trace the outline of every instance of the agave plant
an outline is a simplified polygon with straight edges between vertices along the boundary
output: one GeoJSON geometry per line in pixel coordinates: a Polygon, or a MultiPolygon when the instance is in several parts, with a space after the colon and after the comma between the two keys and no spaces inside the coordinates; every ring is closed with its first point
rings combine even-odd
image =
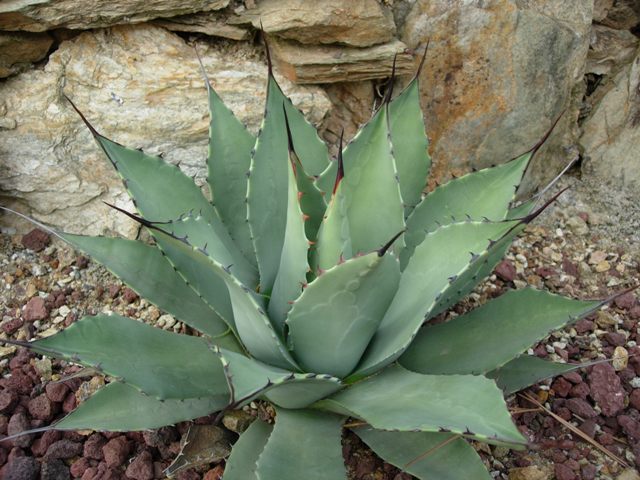
{"type": "Polygon", "coordinates": [[[208,163],[210,198],[174,165],[105,138],[86,122],[94,137],[123,180],[138,212],[127,214],[149,230],[154,242],[55,233],[102,264],[138,293],[201,334],[194,336],[171,333],[115,314],[85,317],[56,335],[23,344],[35,352],[95,368],[114,379],[50,429],[120,431],[150,429],[244,406],[258,398],[275,407],[275,422],[256,420],[238,439],[226,464],[224,480],[346,479],[346,475],[340,440],[345,423],[382,458],[420,479],[491,479],[470,440],[524,449],[527,442],[512,421],[503,396],[545,378],[577,367],[523,355],[528,347],[552,331],[597,309],[603,302],[574,300],[533,289],[513,290],[467,313],[438,324],[428,322],[464,298],[490,273],[509,247],[510,242],[542,209],[535,210],[537,197],[515,206],[515,193],[538,145],[509,162],[462,176],[422,196],[431,161],[419,99],[418,74],[395,98],[390,91],[367,123],[333,161],[315,129],[282,93],[269,67],[265,116],[257,137],[247,131],[206,81],[211,116],[208,163]]]}

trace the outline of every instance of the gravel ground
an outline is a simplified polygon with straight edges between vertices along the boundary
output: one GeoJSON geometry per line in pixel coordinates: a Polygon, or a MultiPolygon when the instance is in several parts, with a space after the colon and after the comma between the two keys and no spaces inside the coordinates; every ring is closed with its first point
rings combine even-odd
{"type": "MultiPolygon", "coordinates": [[[[518,395],[508,399],[518,427],[531,439],[533,447],[526,452],[511,452],[503,448],[476,445],[494,478],[514,480],[640,479],[636,470],[640,463],[640,355],[638,323],[640,308],[636,293],[627,293],[600,311],[561,331],[554,332],[529,353],[558,361],[581,362],[603,359],[610,360],[533,387],[526,391],[546,407],[620,458],[627,466],[613,460],[549,415],[518,395]]],[[[511,288],[521,288],[527,284],[580,299],[603,298],[639,283],[639,263],[635,204],[620,202],[603,187],[597,191],[571,176],[560,183],[573,186],[519,238],[489,280],[447,315],[457,315],[511,288]]],[[[51,335],[85,315],[111,311],[178,332],[187,333],[189,329],[142,299],[99,266],[38,230],[24,236],[7,233],[0,234],[0,337],[24,340],[51,335]]],[[[189,431],[189,422],[155,431],[130,433],[64,432],[50,431],[0,443],[0,477],[6,479],[145,479],[164,478],[163,471],[180,451],[180,440],[189,431]]],[[[65,362],[39,357],[12,346],[0,346],[0,434],[5,435],[47,425],[71,410],[104,383],[106,379],[65,362]],[[55,382],[75,372],[76,378],[55,382]]],[[[353,434],[345,433],[343,448],[351,479],[399,480],[412,478],[376,458],[353,434]]],[[[225,463],[219,460],[183,470],[176,476],[180,479],[220,479],[225,463]]],[[[272,413],[266,405],[255,404],[237,418],[225,418],[225,426],[239,432],[253,415],[268,419],[272,413]]],[[[205,431],[213,431],[212,418],[207,417],[194,422],[205,431]]]]}

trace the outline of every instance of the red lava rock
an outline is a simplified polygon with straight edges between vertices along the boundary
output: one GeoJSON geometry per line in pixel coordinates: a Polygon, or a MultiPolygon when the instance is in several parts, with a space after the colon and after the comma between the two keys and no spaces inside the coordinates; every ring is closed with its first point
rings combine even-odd
{"type": "Polygon", "coordinates": [[[545,279],[546,279],[556,274],[555,270],[551,268],[547,267],[540,267],[536,269],[536,274],[541,277],[545,279]]]}
{"type": "Polygon", "coordinates": [[[76,266],[80,269],[84,269],[88,266],[89,262],[89,258],[81,255],[77,257],[75,262],[76,266]]]}
{"type": "Polygon", "coordinates": [[[565,465],[574,471],[578,472],[580,468],[580,464],[575,460],[570,458],[564,462],[565,465]]]}
{"type": "Polygon", "coordinates": [[[107,441],[100,433],[93,433],[87,439],[84,444],[83,456],[89,458],[97,460],[102,460],[104,456],[102,449],[107,441]]]}
{"type": "Polygon", "coordinates": [[[613,332],[609,332],[605,333],[604,338],[610,345],[617,346],[623,346],[626,342],[626,337],[623,333],[613,332]]]}
{"type": "Polygon", "coordinates": [[[22,456],[14,459],[4,466],[2,471],[4,480],[37,480],[40,472],[40,466],[36,459],[32,457],[26,457],[22,456]]]}
{"type": "Polygon", "coordinates": [[[610,433],[606,432],[602,432],[597,438],[596,440],[603,445],[607,446],[611,445],[615,443],[615,439],[614,438],[610,433]]]}
{"type": "Polygon", "coordinates": [[[72,458],[81,454],[83,450],[83,447],[81,443],[72,441],[67,439],[63,439],[55,442],[48,448],[45,457],[47,460],[60,459],[67,459],[72,458]]]}
{"type": "Polygon", "coordinates": [[[49,313],[46,307],[45,300],[40,297],[32,297],[27,303],[24,308],[23,315],[24,320],[31,322],[37,320],[42,320],[47,318],[49,313]]]}
{"type": "Polygon", "coordinates": [[[69,467],[61,460],[57,459],[55,460],[48,460],[42,463],[41,468],[41,480],[69,480],[70,474],[69,467]]]}
{"type": "Polygon", "coordinates": [[[22,245],[27,248],[35,252],[39,252],[45,249],[50,243],[50,238],[49,234],[39,228],[35,228],[26,234],[22,238],[22,245]]]}
{"type": "Polygon", "coordinates": [[[593,438],[595,437],[596,429],[596,421],[590,419],[585,421],[578,428],[590,437],[593,438]]]}
{"type": "Polygon", "coordinates": [[[33,355],[25,348],[20,347],[16,355],[11,359],[9,363],[9,367],[11,370],[18,369],[25,365],[29,363],[33,355]]]}
{"type": "Polygon", "coordinates": [[[31,451],[35,456],[40,457],[44,456],[51,445],[57,441],[62,437],[62,432],[55,430],[47,430],[41,437],[36,439],[33,443],[31,447],[31,451]]]}
{"type": "Polygon", "coordinates": [[[571,398],[565,402],[565,406],[573,413],[583,418],[593,418],[598,416],[597,412],[594,409],[586,400],[579,398],[571,398]]]}
{"type": "Polygon", "coordinates": [[[98,468],[96,467],[90,467],[85,470],[82,475],[81,479],[84,480],[93,480],[98,474],[98,468]]]}
{"type": "Polygon", "coordinates": [[[134,301],[138,299],[138,296],[133,290],[129,288],[125,288],[122,294],[123,299],[126,304],[130,304],[134,302],[134,301]]]}
{"type": "Polygon", "coordinates": [[[52,419],[56,412],[55,406],[47,396],[47,395],[43,393],[29,401],[28,408],[29,412],[33,418],[44,420],[48,420],[52,419]]]}
{"type": "Polygon", "coordinates": [[[15,406],[18,402],[19,398],[15,390],[7,389],[3,389],[5,390],[0,391],[0,412],[8,412],[12,411],[15,406]]]}
{"type": "Polygon", "coordinates": [[[9,418],[5,415],[0,415],[0,434],[6,435],[7,431],[8,424],[9,418]]]}
{"type": "Polygon", "coordinates": [[[626,435],[635,440],[640,440],[640,422],[639,422],[628,415],[621,415],[617,417],[618,424],[619,423],[626,435]]]}
{"type": "Polygon", "coordinates": [[[556,480],[575,480],[576,476],[571,468],[564,464],[556,464],[554,468],[556,480]]]}
{"type": "Polygon", "coordinates": [[[0,466],[4,465],[7,461],[8,453],[6,449],[1,447],[0,448],[0,466]]]}
{"type": "Polygon", "coordinates": [[[62,409],[64,413],[69,413],[75,409],[77,402],[74,392],[70,392],[65,399],[62,406],[62,409]]]}
{"type": "Polygon", "coordinates": [[[614,302],[615,306],[621,309],[628,310],[632,308],[632,307],[636,305],[636,297],[632,292],[628,292],[624,294],[615,298],[614,302]]]}
{"type": "Polygon", "coordinates": [[[586,319],[582,319],[577,322],[576,323],[574,327],[577,333],[581,335],[588,333],[594,330],[595,328],[595,324],[593,321],[586,319]]]}
{"type": "Polygon", "coordinates": [[[506,282],[512,282],[516,277],[516,269],[514,265],[510,261],[505,259],[498,264],[495,269],[494,272],[500,279],[506,282]]]}
{"type": "Polygon", "coordinates": [[[91,467],[90,459],[83,457],[72,463],[70,469],[70,473],[73,478],[78,478],[82,477],[84,473],[87,469],[91,467]]]}
{"type": "Polygon", "coordinates": [[[218,465],[212,469],[207,471],[204,476],[202,480],[221,480],[224,472],[224,468],[220,465],[218,465]]]}
{"type": "Polygon", "coordinates": [[[569,394],[570,397],[586,399],[590,392],[589,386],[585,383],[583,382],[573,386],[569,394]]]}
{"type": "Polygon", "coordinates": [[[590,464],[586,464],[581,467],[581,476],[582,480],[594,480],[596,477],[597,469],[595,465],[590,464]]]}
{"type": "Polygon", "coordinates": [[[199,474],[192,468],[188,468],[190,469],[183,470],[179,472],[177,476],[177,480],[200,480],[201,478],[200,474],[199,474]]]}
{"type": "MultiPolygon", "coordinates": [[[[7,432],[8,436],[17,434],[30,429],[31,427],[30,423],[25,413],[20,412],[12,415],[8,422],[7,432]]],[[[14,445],[12,446],[23,447],[28,447],[33,442],[33,435],[22,435],[9,441],[14,445]]]]}
{"type": "Polygon", "coordinates": [[[45,387],[45,391],[47,396],[51,401],[56,402],[63,402],[65,399],[69,391],[69,387],[63,383],[48,383],[45,387]]]}
{"type": "Polygon", "coordinates": [[[6,385],[7,389],[14,390],[19,394],[26,395],[30,394],[34,384],[33,380],[26,374],[22,371],[17,369],[13,369],[6,385]]]}
{"type": "Polygon", "coordinates": [[[557,396],[562,397],[566,397],[571,389],[573,385],[565,379],[561,377],[559,377],[552,383],[551,388],[556,394],[557,396]]]}
{"type": "Polygon", "coordinates": [[[629,310],[629,314],[632,319],[640,319],[640,305],[635,305],[629,310]]]}
{"type": "Polygon", "coordinates": [[[109,468],[103,461],[96,467],[91,467],[86,470],[81,478],[84,480],[119,480],[123,478],[120,472],[116,469],[109,468]]]}
{"type": "Polygon", "coordinates": [[[574,277],[579,277],[579,270],[576,264],[565,258],[562,262],[562,268],[565,273],[574,277]]]}
{"type": "Polygon", "coordinates": [[[124,435],[121,435],[108,441],[102,449],[105,461],[108,467],[116,467],[123,464],[130,452],[130,443],[124,435]]]}
{"type": "Polygon", "coordinates": [[[10,335],[14,333],[16,331],[21,327],[23,326],[24,322],[24,320],[20,317],[16,318],[13,318],[7,322],[3,323],[2,326],[2,331],[7,334],[10,335]]]}
{"type": "Polygon", "coordinates": [[[594,366],[588,376],[591,396],[601,408],[603,415],[610,417],[619,413],[624,407],[624,403],[625,393],[620,381],[613,367],[608,363],[603,363],[594,366]]]}
{"type": "Polygon", "coordinates": [[[154,477],[154,470],[151,452],[145,450],[135,457],[126,470],[125,475],[129,478],[136,480],[152,480],[154,477]]]}
{"type": "Polygon", "coordinates": [[[629,402],[632,407],[638,410],[640,410],[640,389],[634,389],[631,393],[629,397],[629,402]]]}
{"type": "Polygon", "coordinates": [[[120,290],[120,285],[115,284],[111,284],[108,288],[108,297],[112,299],[116,298],[120,290]]]}

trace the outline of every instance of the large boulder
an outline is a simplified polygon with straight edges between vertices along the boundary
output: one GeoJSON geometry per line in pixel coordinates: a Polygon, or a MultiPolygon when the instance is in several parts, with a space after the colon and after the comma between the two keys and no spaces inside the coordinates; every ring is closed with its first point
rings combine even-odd
{"type": "Polygon", "coordinates": [[[430,137],[436,177],[442,178],[450,169],[464,171],[507,161],[535,145],[561,114],[565,112],[554,134],[537,158],[529,172],[527,186],[531,188],[551,178],[571,159],[577,157],[575,123],[582,94],[582,81],[591,25],[593,3],[580,0],[560,2],[547,2],[540,0],[494,0],[459,2],[443,0],[417,0],[407,18],[400,38],[413,49],[430,41],[426,64],[421,74],[423,108],[426,114],[427,130],[430,137]]]}
{"type": "MultiPolygon", "coordinates": [[[[10,78],[0,85],[0,189],[1,203],[18,209],[44,222],[70,232],[135,234],[135,226],[121,215],[113,213],[103,204],[103,200],[128,209],[132,208],[118,176],[63,95],[67,95],[102,134],[123,144],[157,154],[163,152],[166,160],[178,165],[189,175],[204,183],[208,121],[207,95],[194,50],[179,37],[161,28],[144,24],[87,32],[61,44],[43,69],[29,71],[10,78]]],[[[204,42],[198,43],[198,50],[213,85],[237,116],[254,132],[258,129],[263,113],[267,70],[261,52],[246,44],[233,44],[220,41],[213,47],[204,42]]],[[[283,89],[313,122],[319,123],[331,106],[327,96],[317,87],[299,87],[283,79],[283,89]]],[[[14,222],[14,216],[1,215],[0,223],[14,222]]]]}
{"type": "Polygon", "coordinates": [[[144,0],[93,1],[81,0],[20,0],[18,1],[0,2],[0,30],[23,30],[37,32],[56,28],[83,29],[104,27],[124,23],[137,23],[160,17],[169,17],[203,11],[217,10],[226,7],[230,0],[156,0],[152,1],[144,0]]]}
{"type": "Polygon", "coordinates": [[[640,199],[640,159],[638,152],[640,141],[640,51],[638,48],[634,60],[606,79],[594,94],[595,100],[590,115],[583,124],[583,133],[580,139],[580,144],[583,150],[583,170],[586,176],[592,178],[596,183],[608,185],[613,190],[620,191],[636,199],[640,199]]]}
{"type": "Polygon", "coordinates": [[[14,32],[0,32],[0,78],[12,75],[27,67],[33,62],[39,61],[45,57],[53,43],[53,39],[46,33],[14,32]]]}
{"type": "Polygon", "coordinates": [[[387,42],[393,39],[396,30],[392,12],[375,0],[344,1],[339,0],[259,0],[255,8],[248,10],[241,15],[241,21],[251,22],[255,28],[262,29],[268,33],[273,34],[305,44],[341,44],[358,47],[365,47],[387,42]]]}

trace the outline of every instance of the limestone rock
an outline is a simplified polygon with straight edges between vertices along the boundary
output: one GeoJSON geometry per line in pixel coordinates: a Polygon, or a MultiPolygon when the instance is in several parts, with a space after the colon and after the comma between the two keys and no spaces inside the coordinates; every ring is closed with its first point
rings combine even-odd
{"type": "Polygon", "coordinates": [[[83,29],[98,28],[123,23],[137,23],[160,17],[169,17],[203,11],[217,10],[226,7],[230,0],[192,0],[188,2],[177,0],[123,0],[113,1],[91,0],[16,0],[0,3],[0,30],[21,30],[37,32],[55,28],[83,29]]]}
{"type": "Polygon", "coordinates": [[[325,90],[334,105],[323,124],[322,136],[334,150],[330,153],[337,156],[337,147],[342,132],[344,129],[344,140],[347,141],[354,137],[360,127],[370,119],[373,112],[375,87],[372,81],[362,82],[344,82],[325,85],[325,90]]]}
{"type": "Polygon", "coordinates": [[[601,99],[593,106],[590,116],[583,124],[583,134],[580,139],[580,144],[584,151],[583,172],[601,183],[616,187],[625,187],[627,193],[637,198],[640,185],[640,163],[637,152],[640,139],[640,49],[638,49],[634,61],[623,68],[606,83],[599,87],[595,94],[601,99]]]}
{"type": "Polygon", "coordinates": [[[172,31],[179,32],[187,32],[202,33],[209,36],[221,37],[239,41],[248,39],[250,34],[249,29],[242,26],[233,25],[228,22],[229,18],[233,18],[231,14],[219,12],[200,12],[198,13],[167,18],[153,20],[152,23],[172,31]]]}
{"type": "Polygon", "coordinates": [[[17,32],[13,33],[5,32],[0,32],[0,78],[7,77],[19,71],[33,62],[38,61],[45,57],[54,40],[46,33],[31,33],[17,32]]]}
{"type": "Polygon", "coordinates": [[[550,179],[571,159],[577,157],[575,123],[582,94],[582,80],[591,24],[592,4],[579,0],[560,2],[547,2],[540,0],[489,0],[482,2],[452,2],[444,0],[417,0],[407,18],[400,37],[412,49],[431,39],[425,67],[422,71],[422,102],[425,113],[436,177],[441,179],[449,170],[479,168],[510,160],[535,145],[564,109],[564,114],[552,137],[538,154],[529,172],[531,186],[550,179]]]}
{"type": "Polygon", "coordinates": [[[296,42],[270,37],[269,41],[272,51],[274,61],[284,75],[292,81],[298,84],[312,84],[367,80],[390,77],[394,56],[397,55],[396,66],[396,72],[399,76],[414,73],[413,57],[406,50],[406,45],[398,40],[394,40],[388,43],[366,48],[345,47],[337,46],[303,46],[296,42]]]}
{"type": "MultiPolygon", "coordinates": [[[[12,129],[0,129],[0,203],[15,208],[44,222],[74,233],[98,234],[115,232],[130,236],[136,234],[136,227],[121,215],[116,215],[103,204],[103,200],[128,209],[133,208],[118,176],[91,137],[90,133],[62,96],[63,92],[72,99],[101,133],[123,144],[156,154],[166,152],[165,159],[179,165],[189,175],[204,183],[208,130],[207,96],[195,53],[181,38],[159,27],[148,25],[136,25],[86,32],[60,45],[43,70],[33,70],[11,77],[0,85],[0,116],[12,129]]],[[[214,48],[205,42],[198,43],[198,49],[213,85],[237,116],[253,131],[257,131],[263,114],[266,79],[266,65],[261,53],[246,45],[217,41],[214,48]]],[[[283,89],[312,122],[319,123],[331,105],[322,89],[298,87],[282,80],[283,89]]],[[[2,214],[1,223],[15,222],[13,216],[2,214]]]]}
{"type": "Polygon", "coordinates": [[[243,21],[250,21],[256,29],[262,28],[265,32],[306,44],[329,44],[336,43],[358,47],[365,47],[390,41],[396,32],[392,12],[383,7],[377,0],[364,0],[349,2],[342,0],[316,0],[312,2],[305,0],[260,0],[255,9],[251,9],[242,14],[243,21]]]}
{"type": "Polygon", "coordinates": [[[612,28],[626,30],[631,29],[640,24],[640,3],[636,0],[613,0],[606,10],[606,17],[601,20],[601,23],[612,28]]]}
{"type": "Polygon", "coordinates": [[[619,66],[627,64],[633,59],[640,40],[630,32],[625,30],[617,30],[601,25],[593,24],[590,40],[590,47],[587,59],[586,73],[594,73],[600,75],[606,75],[619,66]]]}

